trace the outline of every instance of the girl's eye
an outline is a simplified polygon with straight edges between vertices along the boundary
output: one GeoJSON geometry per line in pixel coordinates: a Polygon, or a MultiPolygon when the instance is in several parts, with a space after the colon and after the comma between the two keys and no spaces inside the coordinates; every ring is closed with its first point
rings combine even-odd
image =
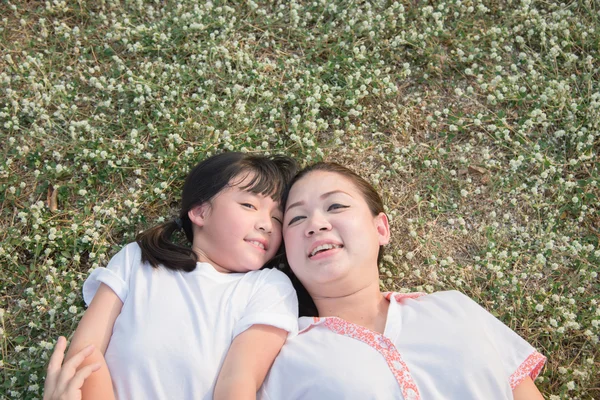
{"type": "Polygon", "coordinates": [[[344,205],[336,203],[332,204],[328,207],[328,211],[330,211],[342,209],[349,208],[349,206],[344,205]]]}
{"type": "Polygon", "coordinates": [[[306,217],[301,216],[297,216],[293,218],[288,222],[288,226],[306,217]]]}
{"type": "Polygon", "coordinates": [[[256,207],[253,205],[249,203],[242,203],[241,205],[246,208],[252,209],[256,210],[256,207]]]}

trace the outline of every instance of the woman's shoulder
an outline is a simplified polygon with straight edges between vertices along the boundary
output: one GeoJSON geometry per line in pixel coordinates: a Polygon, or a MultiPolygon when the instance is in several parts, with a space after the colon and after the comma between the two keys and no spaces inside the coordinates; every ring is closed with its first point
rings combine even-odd
{"type": "Polygon", "coordinates": [[[407,292],[403,293],[399,292],[387,292],[381,293],[389,300],[393,299],[399,303],[405,300],[414,300],[430,302],[441,301],[454,301],[463,303],[466,302],[475,303],[472,299],[460,291],[454,290],[450,290],[446,291],[440,291],[431,293],[417,292],[407,292]]]}
{"type": "Polygon", "coordinates": [[[429,296],[436,299],[445,300],[449,300],[458,302],[463,303],[475,303],[470,297],[463,293],[457,290],[449,290],[447,291],[442,291],[431,293],[429,296]]]}
{"type": "Polygon", "coordinates": [[[483,310],[479,304],[463,293],[456,290],[449,290],[430,293],[396,293],[386,294],[388,299],[394,299],[394,303],[400,308],[407,307],[411,308],[421,313],[436,315],[447,314],[457,317],[463,316],[469,318],[476,314],[480,314],[483,310]]]}

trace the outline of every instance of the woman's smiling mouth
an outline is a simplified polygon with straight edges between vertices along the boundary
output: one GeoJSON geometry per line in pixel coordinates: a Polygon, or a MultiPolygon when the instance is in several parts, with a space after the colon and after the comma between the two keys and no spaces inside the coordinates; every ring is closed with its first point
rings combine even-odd
{"type": "MultiPolygon", "coordinates": [[[[318,241],[309,253],[308,256],[310,259],[314,259],[318,256],[325,253],[329,254],[333,250],[343,248],[343,245],[334,243],[320,243],[318,241]]],[[[321,258],[323,257],[319,257],[317,258],[321,258]]]]}

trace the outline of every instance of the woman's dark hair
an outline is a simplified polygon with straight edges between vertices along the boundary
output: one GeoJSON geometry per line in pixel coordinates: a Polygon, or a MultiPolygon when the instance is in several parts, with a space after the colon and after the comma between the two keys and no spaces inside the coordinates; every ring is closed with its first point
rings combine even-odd
{"type": "MultiPolygon", "coordinates": [[[[340,175],[351,181],[361,193],[369,208],[373,216],[378,216],[381,212],[385,213],[383,202],[379,194],[369,182],[348,168],[336,163],[330,162],[318,162],[303,169],[291,180],[282,198],[282,203],[285,208],[291,188],[294,184],[307,175],[312,172],[319,171],[335,173],[340,175]]],[[[282,269],[290,278],[297,292],[299,303],[299,316],[318,316],[318,312],[314,302],[302,284],[294,274],[286,261],[282,269]]],[[[384,251],[384,247],[380,245],[377,262],[380,262],[383,256],[384,251]]]]}
{"type": "Polygon", "coordinates": [[[185,180],[182,192],[181,206],[178,219],[167,222],[144,231],[137,236],[136,240],[142,251],[142,260],[157,268],[161,265],[169,269],[190,272],[196,268],[197,256],[191,248],[174,243],[171,239],[175,231],[182,229],[188,241],[193,243],[193,234],[192,223],[188,216],[188,211],[195,207],[211,200],[235,178],[239,183],[250,175],[252,179],[240,189],[270,197],[275,201],[279,201],[283,210],[282,196],[287,184],[297,171],[297,164],[292,158],[285,156],[266,156],[252,155],[236,152],[226,152],[207,158],[194,167],[185,180]]]}

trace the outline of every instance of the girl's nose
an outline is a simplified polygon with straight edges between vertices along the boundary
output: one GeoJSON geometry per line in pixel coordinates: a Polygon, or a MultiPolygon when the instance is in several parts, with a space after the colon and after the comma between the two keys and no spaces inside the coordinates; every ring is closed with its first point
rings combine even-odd
{"type": "Polygon", "coordinates": [[[271,233],[272,231],[273,224],[272,219],[270,215],[266,215],[268,216],[263,216],[257,221],[256,225],[256,229],[263,232],[267,233],[271,233]]]}

